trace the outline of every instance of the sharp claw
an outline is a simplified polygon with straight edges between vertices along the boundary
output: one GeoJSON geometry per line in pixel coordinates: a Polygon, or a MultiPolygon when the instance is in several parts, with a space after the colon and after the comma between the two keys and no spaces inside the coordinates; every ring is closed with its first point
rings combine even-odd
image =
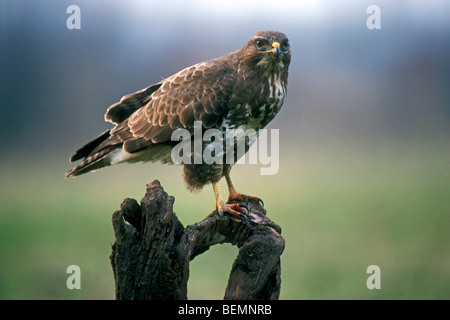
{"type": "Polygon", "coordinates": [[[263,208],[264,207],[264,203],[262,199],[260,198],[258,198],[258,200],[261,204],[263,208]]]}
{"type": "MultiPolygon", "coordinates": [[[[262,199],[260,198],[252,197],[252,200],[255,201],[254,199],[256,198],[259,205],[260,203],[262,207],[264,207],[264,203],[262,199]]],[[[249,199],[247,195],[243,194],[242,193],[242,197],[244,200],[246,205],[248,205],[249,201],[249,199]]]]}
{"type": "Polygon", "coordinates": [[[248,219],[245,214],[249,212],[248,207],[247,205],[243,203],[238,203],[240,204],[232,204],[231,206],[227,206],[224,208],[218,209],[220,208],[216,208],[215,212],[220,215],[221,219],[222,218],[224,217],[224,213],[226,212],[232,216],[240,218],[243,221],[247,223],[248,219]]]}
{"type": "MultiPolygon", "coordinates": [[[[245,201],[246,205],[248,205],[249,201],[248,197],[244,194],[242,194],[242,196],[245,201]]],[[[248,211],[248,208],[247,209],[248,211]]]]}
{"type": "Polygon", "coordinates": [[[247,211],[248,213],[249,209],[248,207],[247,204],[241,203],[240,202],[239,207],[245,208],[247,211]]]}

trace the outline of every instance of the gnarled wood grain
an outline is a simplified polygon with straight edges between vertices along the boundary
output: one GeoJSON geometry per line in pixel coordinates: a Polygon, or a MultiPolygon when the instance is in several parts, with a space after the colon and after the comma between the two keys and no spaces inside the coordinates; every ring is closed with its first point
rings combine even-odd
{"type": "Polygon", "coordinates": [[[168,195],[161,186],[158,180],[147,185],[147,191],[140,204],[134,199],[124,199],[120,209],[114,213],[112,219],[116,240],[112,247],[111,260],[116,287],[116,299],[161,300],[173,299],[180,300],[187,299],[187,285],[189,274],[189,262],[199,255],[206,252],[211,246],[221,243],[230,243],[239,247],[239,253],[232,266],[224,299],[278,299],[280,291],[280,258],[285,246],[280,227],[266,217],[266,211],[257,204],[249,203],[248,222],[226,215],[221,217],[217,214],[210,214],[202,221],[184,228],[173,211],[174,197],[168,195]]]}

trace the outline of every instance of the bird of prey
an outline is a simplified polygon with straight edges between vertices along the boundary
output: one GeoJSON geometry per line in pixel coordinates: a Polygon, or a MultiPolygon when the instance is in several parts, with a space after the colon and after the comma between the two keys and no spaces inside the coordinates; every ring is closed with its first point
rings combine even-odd
{"type": "MultiPolygon", "coordinates": [[[[83,159],[81,163],[66,173],[66,177],[74,177],[103,167],[125,162],[149,161],[154,162],[172,163],[171,152],[177,142],[171,140],[172,133],[178,129],[186,129],[192,132],[196,121],[200,122],[204,130],[215,128],[225,133],[225,129],[259,130],[265,127],[279,111],[285,99],[287,91],[288,68],[291,60],[291,51],[288,39],[285,34],[277,31],[264,30],[257,33],[240,49],[218,58],[196,64],[144,89],[125,96],[117,103],[109,107],[104,119],[116,125],[113,129],[108,130],[75,152],[71,158],[71,162],[83,159]]],[[[230,177],[232,165],[226,162],[209,164],[203,162],[184,164],[183,175],[188,187],[191,191],[201,190],[204,185],[211,183],[213,188],[216,200],[216,211],[221,214],[226,213],[245,219],[245,201],[262,201],[258,197],[250,196],[237,192],[230,177]],[[219,180],[225,176],[229,191],[228,201],[224,201],[219,188],[219,180]]],[[[208,146],[206,141],[202,147],[208,146]]]]}

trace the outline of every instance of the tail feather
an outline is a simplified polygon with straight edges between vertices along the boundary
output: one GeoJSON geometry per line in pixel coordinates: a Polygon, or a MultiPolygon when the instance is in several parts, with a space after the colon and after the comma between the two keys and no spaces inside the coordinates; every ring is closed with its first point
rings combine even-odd
{"type": "Polygon", "coordinates": [[[82,162],[72,169],[66,173],[66,177],[72,177],[76,176],[111,165],[111,156],[117,148],[121,149],[121,145],[113,144],[109,144],[108,142],[111,135],[109,130],[108,130],[88,143],[75,152],[75,154],[71,157],[70,161],[73,162],[85,158],[82,162]]]}
{"type": "Polygon", "coordinates": [[[97,170],[103,167],[111,165],[110,155],[118,148],[115,145],[114,147],[106,148],[91,156],[66,173],[66,178],[77,176],[94,170],[97,170]]]}
{"type": "Polygon", "coordinates": [[[99,136],[85,145],[81,148],[76,151],[75,153],[70,159],[71,162],[77,161],[77,160],[88,157],[95,148],[110,137],[110,130],[107,130],[99,136]]]}

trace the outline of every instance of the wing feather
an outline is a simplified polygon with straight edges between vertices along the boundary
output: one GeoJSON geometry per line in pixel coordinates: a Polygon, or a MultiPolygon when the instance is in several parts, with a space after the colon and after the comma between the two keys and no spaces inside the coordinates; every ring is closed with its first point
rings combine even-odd
{"type": "MultiPolygon", "coordinates": [[[[189,67],[159,83],[157,90],[151,91],[149,86],[146,90],[152,94],[141,101],[146,103],[138,108],[122,123],[112,130],[110,140],[115,142],[119,139],[124,142],[124,149],[128,152],[133,153],[160,143],[170,142],[171,135],[174,130],[180,128],[192,129],[195,120],[202,121],[203,127],[212,128],[224,116],[229,109],[228,103],[231,98],[235,77],[232,64],[235,59],[230,54],[223,57],[189,67]]],[[[108,118],[117,119],[117,117],[112,117],[112,106],[108,111],[108,118]]],[[[144,95],[142,89],[134,99],[144,95]]],[[[127,101],[131,98],[121,99],[122,104],[127,101]]],[[[116,108],[121,109],[117,104],[116,108]]]]}
{"type": "Polygon", "coordinates": [[[126,95],[117,103],[109,107],[105,115],[105,120],[116,124],[120,124],[128,118],[137,110],[141,108],[148,97],[154,92],[159,89],[162,84],[161,82],[141,90],[132,94],[126,95]]]}

